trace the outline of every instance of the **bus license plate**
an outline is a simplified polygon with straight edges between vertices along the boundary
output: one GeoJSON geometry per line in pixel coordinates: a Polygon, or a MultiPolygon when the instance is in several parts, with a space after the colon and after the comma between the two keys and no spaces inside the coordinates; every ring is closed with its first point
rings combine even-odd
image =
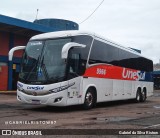
{"type": "Polygon", "coordinates": [[[32,104],[40,104],[40,100],[32,100],[32,104]]]}

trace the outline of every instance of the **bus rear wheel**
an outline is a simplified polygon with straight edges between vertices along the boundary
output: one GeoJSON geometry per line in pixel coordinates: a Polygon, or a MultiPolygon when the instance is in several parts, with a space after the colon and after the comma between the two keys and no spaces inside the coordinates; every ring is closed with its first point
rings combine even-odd
{"type": "Polygon", "coordinates": [[[145,102],[147,97],[146,96],[146,90],[145,89],[141,92],[141,96],[140,100],[141,102],[145,102]]]}
{"type": "Polygon", "coordinates": [[[94,107],[96,103],[96,96],[95,91],[91,88],[89,88],[86,93],[84,102],[83,107],[85,109],[90,109],[94,107]]]}
{"type": "Polygon", "coordinates": [[[138,88],[135,101],[138,102],[145,102],[147,97],[146,96],[146,92],[145,88],[142,92],[140,88],[139,90],[138,88]]]}
{"type": "Polygon", "coordinates": [[[135,100],[136,103],[137,101],[137,103],[141,101],[141,90],[139,89],[138,88],[135,100]]]}

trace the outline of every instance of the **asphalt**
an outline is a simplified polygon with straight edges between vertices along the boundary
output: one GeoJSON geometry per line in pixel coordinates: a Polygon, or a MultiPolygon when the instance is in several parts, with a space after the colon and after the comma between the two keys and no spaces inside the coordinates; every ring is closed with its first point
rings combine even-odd
{"type": "MultiPolygon", "coordinates": [[[[8,130],[9,129],[25,129],[23,130],[32,129],[54,129],[52,130],[61,129],[69,129],[71,130],[70,134],[73,134],[74,129],[87,129],[85,130],[96,129],[98,133],[98,129],[106,130],[110,129],[113,130],[118,129],[123,131],[123,130],[127,129],[131,130],[135,129],[139,131],[139,130],[150,131],[154,131],[158,130],[159,134],[160,134],[160,90],[155,90],[153,96],[147,98],[147,101],[142,103],[136,103],[131,100],[123,101],[119,101],[100,103],[94,108],[90,110],[85,110],[80,106],[58,107],[39,105],[31,105],[23,103],[18,102],[16,96],[16,91],[1,91],[0,100],[0,128],[8,130]],[[34,122],[36,123],[31,125],[30,122],[34,122]],[[45,122],[54,122],[48,124],[45,122]],[[16,125],[15,122],[20,122],[16,125]],[[43,121],[45,123],[39,123],[43,121]]],[[[104,137],[117,138],[126,138],[130,137],[137,138],[159,138],[160,135],[133,135],[134,136],[120,135],[116,136],[104,135],[104,137]]],[[[87,138],[95,137],[95,138],[99,135],[93,136],[87,136],[87,138]]],[[[66,136],[62,132],[62,137],[66,138],[66,136]]],[[[84,131],[87,135],[91,132],[84,131]]],[[[76,136],[78,138],[81,136],[76,136]]],[[[50,137],[54,137],[53,135],[50,137]]],[[[67,138],[73,137],[71,136],[67,138]]]]}

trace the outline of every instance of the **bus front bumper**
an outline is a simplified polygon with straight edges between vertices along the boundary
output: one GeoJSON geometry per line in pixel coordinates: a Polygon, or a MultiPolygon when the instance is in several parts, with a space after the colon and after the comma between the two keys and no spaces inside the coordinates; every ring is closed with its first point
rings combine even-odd
{"type": "Polygon", "coordinates": [[[44,105],[59,106],[66,106],[67,102],[67,97],[66,99],[65,91],[63,92],[48,94],[49,95],[38,96],[28,95],[18,90],[17,91],[17,100],[23,103],[31,104],[36,105],[42,105],[40,104],[44,105]]]}

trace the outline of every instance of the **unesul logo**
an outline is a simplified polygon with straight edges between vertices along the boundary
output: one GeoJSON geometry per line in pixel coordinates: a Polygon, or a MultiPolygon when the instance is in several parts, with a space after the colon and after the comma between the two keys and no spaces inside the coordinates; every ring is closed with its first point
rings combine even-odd
{"type": "Polygon", "coordinates": [[[45,88],[42,86],[33,86],[35,87],[31,86],[28,86],[27,89],[32,90],[43,90],[45,88]]]}
{"type": "Polygon", "coordinates": [[[145,80],[145,72],[138,71],[134,71],[129,69],[123,68],[122,77],[126,79],[137,80],[145,80]]]}

